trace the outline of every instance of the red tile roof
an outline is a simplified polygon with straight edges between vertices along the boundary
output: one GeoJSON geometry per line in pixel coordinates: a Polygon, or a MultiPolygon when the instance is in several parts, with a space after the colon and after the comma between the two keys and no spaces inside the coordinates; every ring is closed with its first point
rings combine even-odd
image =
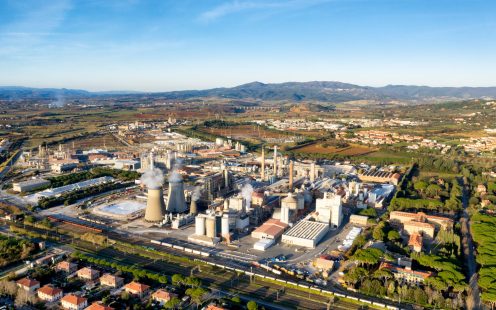
{"type": "Polygon", "coordinates": [[[68,294],[61,299],[62,302],[66,302],[74,305],[78,305],[82,304],[87,300],[86,298],[71,294],[68,294]]]}
{"type": "Polygon", "coordinates": [[[61,289],[54,287],[50,285],[46,285],[37,290],[40,294],[40,292],[42,293],[51,296],[55,296],[61,293],[62,291],[61,289]]]}
{"type": "Polygon", "coordinates": [[[41,283],[37,281],[32,279],[26,278],[22,278],[24,279],[21,279],[16,282],[17,284],[25,287],[29,287],[30,288],[40,284],[41,283]]]}

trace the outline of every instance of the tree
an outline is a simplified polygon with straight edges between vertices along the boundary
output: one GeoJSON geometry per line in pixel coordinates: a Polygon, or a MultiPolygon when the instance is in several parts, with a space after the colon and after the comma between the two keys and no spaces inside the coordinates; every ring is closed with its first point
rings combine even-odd
{"type": "Polygon", "coordinates": [[[241,303],[241,300],[239,296],[235,296],[231,298],[231,302],[232,302],[238,305],[241,303]]]}
{"type": "Polygon", "coordinates": [[[355,285],[363,280],[368,274],[369,273],[365,268],[361,267],[353,267],[345,274],[343,278],[346,283],[353,285],[355,285]]]}
{"type": "Polygon", "coordinates": [[[257,303],[254,301],[249,301],[247,304],[247,309],[250,310],[258,310],[258,308],[259,308],[257,303]]]}
{"type": "Polygon", "coordinates": [[[355,261],[360,265],[364,264],[369,265],[373,265],[378,264],[380,260],[384,253],[380,249],[372,248],[369,248],[365,249],[361,249],[357,250],[353,256],[350,258],[355,261]]]}
{"type": "Polygon", "coordinates": [[[384,222],[380,222],[374,229],[372,235],[375,240],[383,241],[385,237],[385,224],[384,222]]]}
{"type": "Polygon", "coordinates": [[[190,288],[185,291],[186,295],[190,296],[192,301],[197,305],[199,305],[202,301],[203,297],[207,292],[208,291],[200,287],[196,287],[198,288],[190,288]]]}
{"type": "Polygon", "coordinates": [[[392,231],[389,231],[387,237],[389,241],[397,241],[401,239],[401,236],[398,231],[394,230],[390,230],[392,231]]]}
{"type": "Polygon", "coordinates": [[[174,274],[171,279],[172,280],[172,284],[176,286],[182,285],[183,284],[185,280],[183,276],[179,274],[174,274]]]}
{"type": "Polygon", "coordinates": [[[177,297],[173,296],[170,300],[165,303],[164,307],[167,309],[175,309],[181,302],[181,300],[177,297]]]}

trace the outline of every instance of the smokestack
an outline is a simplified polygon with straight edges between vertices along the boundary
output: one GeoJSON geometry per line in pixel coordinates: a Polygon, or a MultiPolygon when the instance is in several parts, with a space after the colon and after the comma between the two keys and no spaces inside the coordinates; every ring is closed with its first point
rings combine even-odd
{"type": "Polygon", "coordinates": [[[188,213],[195,215],[198,213],[197,208],[197,202],[194,200],[192,200],[190,206],[190,212],[188,213]]]}
{"type": "Polygon", "coordinates": [[[273,164],[274,176],[278,177],[277,176],[277,145],[275,145],[274,148],[273,162],[274,162],[273,164]]]}
{"type": "Polygon", "coordinates": [[[265,181],[265,155],[264,148],[262,145],[261,165],[261,180],[264,181],[265,181]]]}
{"type": "Polygon", "coordinates": [[[293,182],[294,174],[293,176],[294,170],[294,164],[293,160],[290,160],[289,165],[289,191],[292,191],[293,189],[293,182]]]}
{"type": "Polygon", "coordinates": [[[316,172],[315,167],[315,162],[313,162],[311,163],[310,174],[310,181],[313,183],[315,180],[315,176],[316,172]]]}
{"type": "Polygon", "coordinates": [[[147,206],[145,210],[145,220],[149,222],[161,222],[165,215],[165,208],[163,198],[163,192],[161,187],[157,188],[148,188],[148,193],[147,206]]]}

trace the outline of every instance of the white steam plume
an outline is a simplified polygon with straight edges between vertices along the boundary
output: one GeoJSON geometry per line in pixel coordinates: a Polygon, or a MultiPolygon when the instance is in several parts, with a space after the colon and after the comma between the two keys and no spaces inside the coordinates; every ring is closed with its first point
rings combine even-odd
{"type": "Polygon", "coordinates": [[[156,189],[162,186],[162,185],[164,181],[164,176],[161,170],[157,168],[152,168],[154,169],[147,170],[141,177],[141,182],[147,186],[147,188],[156,189]]]}
{"type": "Polygon", "coordinates": [[[245,205],[248,209],[251,205],[251,202],[253,190],[253,188],[250,182],[250,180],[247,180],[241,190],[241,194],[245,201],[245,205]]]}
{"type": "Polygon", "coordinates": [[[172,170],[169,175],[168,180],[170,182],[171,182],[175,183],[183,181],[183,179],[181,175],[178,171],[182,166],[182,160],[178,159],[177,159],[174,164],[172,170]]]}
{"type": "Polygon", "coordinates": [[[200,186],[196,186],[193,192],[192,193],[191,200],[194,201],[198,201],[200,199],[201,195],[201,188],[200,186]]]}

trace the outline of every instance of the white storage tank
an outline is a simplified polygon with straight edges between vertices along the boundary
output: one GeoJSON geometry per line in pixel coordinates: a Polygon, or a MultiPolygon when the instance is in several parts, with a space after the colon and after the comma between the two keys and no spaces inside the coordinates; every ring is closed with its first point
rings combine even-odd
{"type": "Polygon", "coordinates": [[[207,217],[205,221],[206,227],[206,233],[207,237],[211,238],[215,238],[217,234],[216,231],[216,221],[215,217],[207,217]]]}
{"type": "Polygon", "coordinates": [[[229,218],[228,214],[224,214],[221,220],[221,232],[222,236],[226,236],[229,235],[229,218]]]}
{"type": "Polygon", "coordinates": [[[198,235],[205,235],[205,217],[202,215],[200,215],[195,218],[195,234],[198,235]]]}

